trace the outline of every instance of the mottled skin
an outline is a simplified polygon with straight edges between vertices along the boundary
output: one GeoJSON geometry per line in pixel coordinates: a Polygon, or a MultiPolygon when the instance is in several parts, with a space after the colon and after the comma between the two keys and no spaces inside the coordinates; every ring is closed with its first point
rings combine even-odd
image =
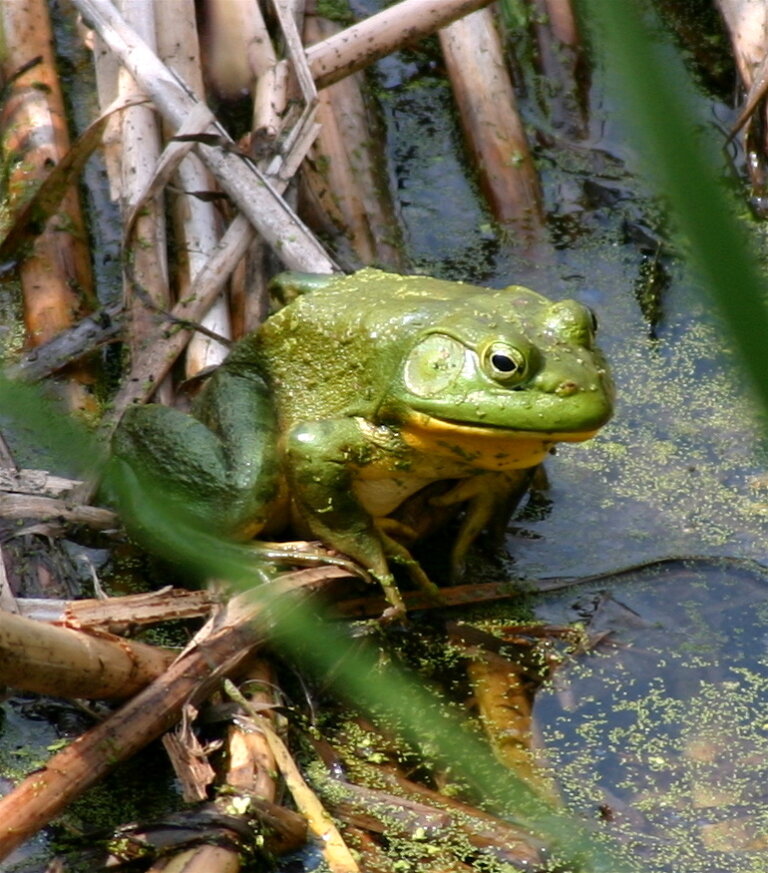
{"type": "MultiPolygon", "coordinates": [[[[610,418],[612,391],[604,360],[594,345],[594,319],[588,309],[573,301],[552,302],[530,290],[515,286],[498,290],[416,276],[400,276],[367,269],[347,277],[286,274],[275,281],[278,291],[300,295],[238,344],[201,393],[192,416],[159,405],[135,408],[128,411],[114,439],[114,455],[126,474],[155,483],[206,530],[241,539],[274,534],[289,524],[359,562],[382,583],[395,610],[403,609],[388,566],[392,558],[405,564],[416,583],[430,585],[403,545],[411,533],[398,514],[414,494],[438,481],[448,483],[428,506],[461,505],[465,512],[454,550],[454,563],[459,564],[474,537],[500,513],[508,513],[533,469],[557,442],[589,439],[610,418]]],[[[128,517],[127,525],[141,536],[141,519],[128,517]]]]}

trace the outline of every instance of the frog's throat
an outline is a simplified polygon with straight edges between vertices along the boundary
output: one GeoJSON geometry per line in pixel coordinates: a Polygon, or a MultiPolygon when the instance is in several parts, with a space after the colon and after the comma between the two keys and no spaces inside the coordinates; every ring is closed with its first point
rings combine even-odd
{"type": "Polygon", "coordinates": [[[594,436],[598,429],[575,432],[543,432],[521,431],[496,427],[469,425],[438,419],[423,413],[412,411],[400,429],[401,437],[412,449],[421,453],[431,453],[455,459],[464,458],[472,467],[499,471],[532,467],[542,462],[556,442],[582,442],[594,436]]]}

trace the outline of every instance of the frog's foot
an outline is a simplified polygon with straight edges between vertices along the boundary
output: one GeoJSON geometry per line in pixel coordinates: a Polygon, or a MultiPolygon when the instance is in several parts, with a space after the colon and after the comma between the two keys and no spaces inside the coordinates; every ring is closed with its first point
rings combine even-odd
{"type": "Polygon", "coordinates": [[[387,601],[390,605],[383,611],[380,620],[385,623],[394,623],[403,622],[407,616],[407,610],[394,578],[392,574],[388,573],[374,576],[380,585],[387,601]]]}
{"type": "Polygon", "coordinates": [[[441,600],[439,587],[431,581],[421,566],[413,557],[407,548],[399,542],[380,529],[379,531],[385,553],[390,560],[406,569],[412,582],[423,592],[436,601],[441,600]]]}

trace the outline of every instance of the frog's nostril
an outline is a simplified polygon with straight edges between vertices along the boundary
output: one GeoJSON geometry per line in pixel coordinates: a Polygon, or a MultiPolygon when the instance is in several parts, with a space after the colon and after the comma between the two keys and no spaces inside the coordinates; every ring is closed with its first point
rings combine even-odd
{"type": "Polygon", "coordinates": [[[566,397],[574,394],[580,389],[577,383],[571,380],[567,380],[560,383],[555,390],[556,395],[566,397]]]}

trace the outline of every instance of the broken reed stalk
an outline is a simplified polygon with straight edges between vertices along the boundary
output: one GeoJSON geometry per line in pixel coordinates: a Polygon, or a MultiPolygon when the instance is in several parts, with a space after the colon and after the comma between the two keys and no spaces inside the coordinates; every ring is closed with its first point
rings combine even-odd
{"type": "MultiPolygon", "coordinates": [[[[273,802],[277,794],[275,758],[263,734],[246,730],[234,723],[227,730],[227,766],[224,783],[236,792],[243,791],[273,802]]],[[[244,670],[244,676],[239,682],[239,690],[250,706],[254,707],[268,718],[272,716],[271,710],[277,705],[274,671],[270,663],[264,659],[256,657],[244,670]]]]}
{"type": "Polygon", "coordinates": [[[183,705],[191,698],[205,695],[211,689],[206,682],[211,676],[212,668],[237,664],[246,652],[259,643],[261,636],[251,623],[252,615],[247,614],[223,631],[215,632],[213,623],[209,623],[210,638],[182,656],[161,676],[106,720],[79,737],[63,750],[51,758],[45,767],[26,778],[12,791],[0,800],[0,859],[4,858],[14,849],[47,823],[81,793],[101,778],[119,762],[131,756],[167,730],[177,719],[183,705]]]}
{"type": "MultiPolygon", "coordinates": [[[[314,226],[325,225],[332,235],[345,234],[361,264],[382,263],[394,268],[402,264],[402,251],[395,243],[398,237],[398,230],[392,203],[385,183],[386,169],[383,165],[380,143],[372,128],[372,120],[364,99],[360,75],[351,75],[319,92],[317,120],[322,127],[302,167],[302,214],[312,214],[314,226]]],[[[313,14],[313,4],[306,15],[304,27],[304,40],[311,44],[338,32],[340,28],[332,22],[313,14]]]]}
{"type": "MultiPolygon", "coordinates": [[[[184,704],[198,702],[207,696],[223,676],[236,669],[253,649],[262,642],[266,633],[264,611],[251,595],[242,595],[231,600],[196,636],[193,642],[164,673],[107,719],[78,738],[0,799],[0,860],[44,826],[85,790],[100,779],[118,763],[128,758],[169,729],[177,720],[184,704]]],[[[322,586],[324,580],[314,571],[284,574],[270,585],[270,597],[298,596],[322,586]]]]}
{"type": "Polygon", "coordinates": [[[107,598],[92,598],[77,600],[60,600],[25,598],[15,598],[12,611],[38,622],[50,622],[78,629],[92,629],[114,634],[120,634],[134,628],[170,621],[206,617],[217,604],[217,599],[209,590],[193,590],[168,588],[145,593],[107,598]]]}
{"type": "MultiPolygon", "coordinates": [[[[215,204],[200,193],[213,191],[213,180],[197,154],[192,150],[180,162],[171,189],[167,195],[170,202],[177,259],[177,299],[187,299],[191,284],[203,268],[215,249],[220,235],[220,223],[215,204]]],[[[194,0],[176,0],[176,3],[154,3],[157,24],[159,56],[192,90],[200,100],[205,98],[194,0]]],[[[228,346],[198,331],[191,338],[186,351],[185,374],[188,379],[207,368],[219,365],[228,354],[228,346]]],[[[224,296],[220,294],[199,321],[204,327],[226,339],[232,339],[232,328],[228,304],[224,296]]],[[[230,6],[248,8],[246,4],[230,4],[230,6]]]]}
{"type": "Polygon", "coordinates": [[[255,729],[262,734],[299,812],[306,817],[309,830],[314,836],[325,861],[332,873],[359,873],[359,868],[332,819],[315,793],[305,781],[289,750],[268,719],[261,715],[230,681],[225,680],[225,689],[228,695],[246,711],[255,729]]]}
{"type": "MultiPolygon", "coordinates": [[[[0,3],[0,31],[3,37],[2,76],[6,82],[12,79],[3,103],[0,125],[3,131],[3,149],[7,156],[13,156],[5,202],[11,214],[21,209],[35,187],[48,175],[50,166],[58,163],[70,148],[63,102],[52,49],[53,39],[46,0],[30,0],[28,3],[0,3]],[[37,58],[41,60],[19,75],[19,71],[37,58]]],[[[32,346],[41,344],[72,324],[75,318],[92,307],[93,295],[91,270],[77,190],[72,187],[64,197],[57,216],[47,223],[19,264],[28,341],[32,346]]],[[[67,393],[70,407],[89,406],[89,400],[84,388],[71,383],[67,393]]],[[[93,379],[84,367],[72,372],[76,379],[87,382],[93,379]]]]}
{"type": "Polygon", "coordinates": [[[175,658],[174,652],[96,631],[87,632],[53,625],[5,612],[0,612],[0,683],[21,690],[67,698],[106,699],[125,699],[138,692],[163,672],[175,658]]]}
{"type": "MultiPolygon", "coordinates": [[[[138,348],[143,336],[151,329],[154,318],[153,308],[167,309],[170,304],[169,273],[164,197],[160,193],[143,202],[141,212],[136,218],[129,250],[124,255],[131,260],[131,280],[126,279],[124,289],[129,321],[127,334],[132,353],[138,348]],[[142,290],[142,297],[135,294],[135,282],[142,290]],[[145,298],[152,302],[149,307],[145,298]]],[[[120,203],[123,216],[129,214],[153,176],[161,150],[160,122],[155,109],[149,103],[130,107],[121,114],[120,161],[120,203]]],[[[155,50],[156,38],[153,0],[133,0],[122,5],[126,21],[149,47],[155,50]]],[[[118,73],[118,98],[135,100],[143,95],[141,87],[123,66],[118,73]]],[[[170,386],[166,386],[166,399],[170,400],[170,386]]]]}
{"type": "Polygon", "coordinates": [[[522,231],[534,241],[543,232],[543,216],[539,180],[518,111],[515,93],[505,62],[500,38],[491,9],[481,9],[455,22],[440,31],[439,38],[465,135],[475,160],[481,182],[493,214],[499,221],[513,224],[516,230],[522,231]]]}

